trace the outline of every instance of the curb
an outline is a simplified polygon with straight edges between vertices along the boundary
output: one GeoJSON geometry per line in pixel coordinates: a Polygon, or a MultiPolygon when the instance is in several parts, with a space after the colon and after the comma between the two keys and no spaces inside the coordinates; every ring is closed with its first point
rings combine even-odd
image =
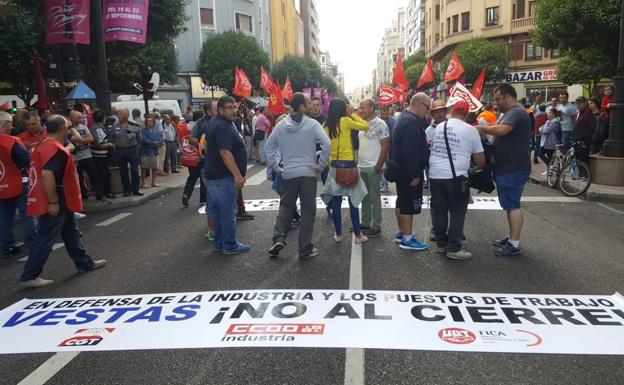
{"type": "Polygon", "coordinates": [[[596,191],[591,191],[591,185],[589,190],[586,194],[586,199],[589,201],[594,201],[614,203],[624,203],[624,194],[618,194],[596,191]]]}
{"type": "Polygon", "coordinates": [[[86,204],[84,210],[85,214],[123,208],[130,207],[135,207],[159,198],[184,186],[182,185],[179,186],[163,187],[156,191],[151,192],[143,196],[127,199],[122,202],[114,201],[110,204],[101,204],[97,203],[91,204],[86,204]]]}

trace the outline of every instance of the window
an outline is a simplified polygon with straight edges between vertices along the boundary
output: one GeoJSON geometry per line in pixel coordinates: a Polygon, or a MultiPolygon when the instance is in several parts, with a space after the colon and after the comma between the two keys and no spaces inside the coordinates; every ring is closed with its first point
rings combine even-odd
{"type": "Polygon", "coordinates": [[[435,20],[439,20],[440,18],[440,6],[439,4],[435,6],[435,20]]]}
{"type": "Polygon", "coordinates": [[[513,61],[522,60],[523,60],[524,56],[524,45],[525,44],[522,43],[518,44],[512,44],[508,45],[508,52],[509,60],[513,61]]]}
{"type": "Polygon", "coordinates": [[[535,16],[535,12],[537,4],[536,5],[537,1],[533,0],[535,1],[529,1],[529,10],[528,17],[533,17],[535,16]]]}
{"type": "Polygon", "coordinates": [[[453,21],[453,33],[457,33],[459,29],[459,15],[455,15],[452,17],[453,21]]]}
{"type": "Polygon", "coordinates": [[[201,25],[204,26],[214,26],[213,9],[207,8],[201,8],[200,11],[200,17],[201,25]]]}
{"type": "Polygon", "coordinates": [[[516,19],[524,18],[525,16],[525,0],[516,0],[516,4],[513,5],[513,18],[516,19]]]}
{"type": "Polygon", "coordinates": [[[527,43],[526,46],[526,59],[527,61],[532,60],[541,60],[542,58],[542,47],[540,47],[533,43],[527,43]]]}
{"type": "Polygon", "coordinates": [[[438,33],[436,33],[435,36],[435,41],[436,43],[439,42],[440,38],[440,34],[438,33]]]}
{"type": "Polygon", "coordinates": [[[449,35],[450,35],[451,32],[449,31],[451,31],[450,28],[451,27],[450,18],[447,18],[447,29],[446,34],[449,35]]]}
{"type": "Polygon", "coordinates": [[[465,12],[461,14],[462,22],[461,30],[464,31],[466,31],[470,29],[470,12],[465,12]]]}
{"type": "Polygon", "coordinates": [[[499,25],[499,7],[493,7],[489,8],[486,8],[486,26],[494,26],[499,25]]]}
{"type": "Polygon", "coordinates": [[[252,17],[247,15],[244,15],[239,13],[235,13],[236,25],[236,30],[246,33],[253,33],[252,22],[252,17]]]}
{"type": "Polygon", "coordinates": [[[559,49],[553,49],[551,52],[551,58],[558,58],[560,57],[560,53],[559,49]]]}

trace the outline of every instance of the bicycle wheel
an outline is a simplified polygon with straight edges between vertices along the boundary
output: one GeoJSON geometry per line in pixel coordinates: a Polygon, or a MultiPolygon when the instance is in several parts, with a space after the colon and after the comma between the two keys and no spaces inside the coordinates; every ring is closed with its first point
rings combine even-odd
{"type": "Polygon", "coordinates": [[[574,159],[564,167],[560,175],[559,182],[559,188],[565,195],[574,197],[585,193],[588,189],[591,183],[591,175],[589,166],[583,162],[574,159]]]}
{"type": "Polygon", "coordinates": [[[559,179],[562,156],[560,155],[553,155],[548,165],[547,172],[547,183],[549,187],[554,188],[556,187],[559,179]]]}

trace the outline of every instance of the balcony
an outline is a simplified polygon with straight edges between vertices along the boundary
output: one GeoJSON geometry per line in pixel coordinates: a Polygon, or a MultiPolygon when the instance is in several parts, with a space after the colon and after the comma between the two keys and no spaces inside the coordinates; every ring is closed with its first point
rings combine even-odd
{"type": "Polygon", "coordinates": [[[535,22],[535,18],[533,17],[526,17],[528,18],[524,18],[512,20],[512,31],[515,32],[525,32],[530,31],[534,28],[535,22]]]}

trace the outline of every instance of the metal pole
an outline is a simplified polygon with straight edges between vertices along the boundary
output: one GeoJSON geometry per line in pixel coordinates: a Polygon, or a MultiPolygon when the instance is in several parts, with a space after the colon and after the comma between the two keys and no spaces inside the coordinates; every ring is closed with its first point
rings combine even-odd
{"type": "Polygon", "coordinates": [[[103,29],[102,0],[92,0],[92,11],[94,27],[94,39],[96,47],[97,56],[96,69],[97,76],[96,79],[96,95],[97,105],[108,117],[111,113],[111,94],[107,71],[107,63],[103,29]]]}
{"type": "Polygon", "coordinates": [[[602,155],[609,157],[624,157],[624,5],[622,5],[621,14],[620,27],[618,63],[614,84],[614,103],[611,104],[610,113],[609,139],[604,142],[602,155]]]}

